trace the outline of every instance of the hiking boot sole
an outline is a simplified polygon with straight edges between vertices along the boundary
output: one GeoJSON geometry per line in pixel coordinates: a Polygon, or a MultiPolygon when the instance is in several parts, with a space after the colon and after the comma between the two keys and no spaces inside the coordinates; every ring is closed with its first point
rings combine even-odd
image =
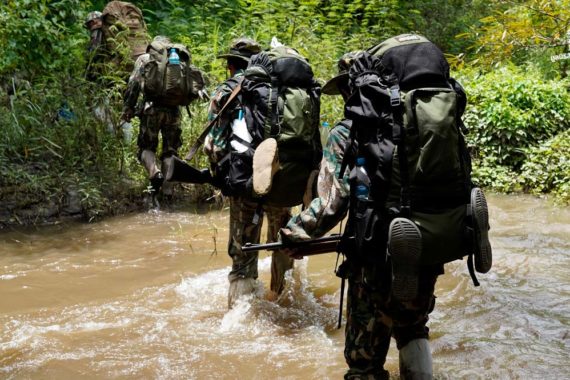
{"type": "Polygon", "coordinates": [[[492,263],[492,251],[489,239],[488,232],[490,228],[489,225],[488,208],[486,199],[481,189],[477,188],[473,188],[471,192],[470,207],[473,220],[474,238],[474,259],[476,271],[480,273],[486,273],[491,269],[492,263]]]}
{"type": "Polygon", "coordinates": [[[271,189],[273,176],[279,169],[277,142],[274,138],[268,138],[260,143],[254,152],[253,161],[253,188],[256,195],[261,196],[268,194],[271,189]]]}
{"type": "Polygon", "coordinates": [[[418,287],[419,266],[422,250],[422,239],[420,230],[411,220],[404,218],[396,218],[390,223],[389,230],[389,236],[388,247],[392,262],[393,275],[392,286],[392,294],[398,301],[409,301],[417,297],[418,287]]]}

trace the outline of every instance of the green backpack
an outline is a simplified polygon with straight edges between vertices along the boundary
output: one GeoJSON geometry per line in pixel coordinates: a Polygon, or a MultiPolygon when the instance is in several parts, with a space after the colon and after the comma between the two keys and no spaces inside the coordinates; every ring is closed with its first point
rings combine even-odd
{"type": "Polygon", "coordinates": [[[191,63],[191,55],[187,47],[181,44],[167,44],[162,42],[152,41],[147,48],[147,52],[150,57],[149,61],[144,65],[144,84],[143,91],[147,100],[153,101],[159,105],[168,106],[185,106],[195,99],[199,97],[199,91],[203,89],[205,84],[202,73],[195,67],[191,63]],[[169,54],[173,48],[179,56],[179,64],[169,64],[169,54]]]}
{"type": "MultiPolygon", "coordinates": [[[[319,129],[320,99],[320,85],[315,81],[311,67],[306,59],[295,50],[284,45],[252,57],[243,82],[240,98],[248,131],[252,138],[245,153],[231,150],[229,174],[227,178],[227,187],[230,194],[252,195],[252,159],[255,149],[260,142],[269,137],[276,138],[279,155],[280,168],[275,174],[270,192],[261,199],[264,203],[277,206],[288,207],[301,204],[311,171],[317,168],[322,156],[322,148],[319,129]]],[[[238,137],[230,135],[230,147],[232,141],[238,137]]]]}
{"type": "MultiPolygon", "coordinates": [[[[396,217],[410,218],[419,227],[422,237],[421,266],[447,263],[470,254],[469,223],[468,207],[472,186],[471,177],[471,163],[463,136],[464,128],[461,117],[466,105],[466,97],[460,85],[449,76],[449,67],[441,51],[433,43],[419,35],[407,34],[391,38],[370,49],[351,67],[351,78],[356,90],[346,104],[345,115],[354,121],[351,131],[354,150],[352,160],[361,157],[368,177],[364,179],[369,187],[368,201],[358,201],[355,191],[357,184],[363,181],[355,167],[351,173],[351,226],[361,261],[384,263],[389,223],[396,217]]],[[[344,166],[352,159],[348,153],[344,166]]]]}

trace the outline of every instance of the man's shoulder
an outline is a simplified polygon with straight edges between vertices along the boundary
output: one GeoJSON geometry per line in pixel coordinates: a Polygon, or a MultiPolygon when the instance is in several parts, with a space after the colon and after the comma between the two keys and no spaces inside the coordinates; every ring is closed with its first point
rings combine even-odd
{"type": "Polygon", "coordinates": [[[335,125],[331,130],[329,136],[334,136],[339,139],[345,140],[349,139],[350,129],[352,125],[352,121],[348,119],[343,119],[335,124],[335,125]]]}
{"type": "Polygon", "coordinates": [[[149,53],[145,53],[141,55],[140,55],[135,62],[135,67],[139,67],[149,62],[150,58],[150,54],[149,53]]]}

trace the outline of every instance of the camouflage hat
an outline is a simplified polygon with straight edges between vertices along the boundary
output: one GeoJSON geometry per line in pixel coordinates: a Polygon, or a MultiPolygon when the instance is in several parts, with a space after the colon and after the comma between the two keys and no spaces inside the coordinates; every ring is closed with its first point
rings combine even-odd
{"type": "Polygon", "coordinates": [[[337,95],[341,94],[337,85],[343,81],[347,81],[348,77],[348,72],[352,64],[357,57],[364,52],[359,50],[357,51],[353,51],[345,54],[339,59],[338,64],[338,70],[339,74],[328,81],[325,84],[322,88],[322,93],[329,95],[337,95]]]}
{"type": "Polygon", "coordinates": [[[259,44],[255,40],[248,38],[243,37],[235,40],[231,44],[228,52],[217,56],[217,58],[226,58],[233,57],[243,59],[249,61],[251,56],[261,52],[261,48],[259,44]]]}
{"type": "Polygon", "coordinates": [[[98,11],[91,11],[93,12],[89,12],[85,22],[84,25],[87,29],[91,29],[90,25],[99,21],[101,21],[102,15],[102,13],[98,11]]]}

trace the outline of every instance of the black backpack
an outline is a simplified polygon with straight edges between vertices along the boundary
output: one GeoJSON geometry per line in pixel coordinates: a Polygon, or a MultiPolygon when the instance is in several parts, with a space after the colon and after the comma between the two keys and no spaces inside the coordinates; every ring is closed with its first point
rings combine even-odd
{"type": "Polygon", "coordinates": [[[322,157],[322,148],[319,129],[320,99],[320,86],[314,79],[312,70],[307,60],[292,48],[282,46],[253,56],[246,71],[239,98],[242,115],[251,138],[249,142],[231,132],[229,139],[231,149],[228,160],[225,164],[229,168],[225,183],[225,194],[256,197],[252,190],[253,156],[256,147],[265,139],[271,137],[276,139],[279,155],[280,168],[275,174],[270,192],[262,198],[263,203],[276,206],[287,207],[301,204],[311,171],[317,168],[322,157]],[[247,145],[247,150],[238,151],[232,146],[247,145]]]}
{"type": "MultiPolygon", "coordinates": [[[[395,217],[403,217],[411,220],[419,227],[422,237],[421,265],[444,264],[473,253],[471,221],[467,211],[473,186],[471,179],[471,162],[463,135],[465,128],[461,120],[466,104],[466,96],[460,85],[449,76],[449,65],[440,49],[424,37],[412,34],[406,34],[391,38],[371,48],[354,62],[349,73],[354,92],[345,105],[345,115],[353,121],[351,132],[351,147],[345,156],[344,166],[351,165],[351,202],[347,234],[354,236],[353,258],[364,263],[385,264],[389,224],[395,217]],[[368,200],[357,199],[356,188],[364,180],[369,189],[368,200]],[[362,179],[363,171],[355,167],[357,156],[360,163],[364,162],[367,178],[362,179]]],[[[470,273],[474,275],[470,264],[470,273]]]]}

